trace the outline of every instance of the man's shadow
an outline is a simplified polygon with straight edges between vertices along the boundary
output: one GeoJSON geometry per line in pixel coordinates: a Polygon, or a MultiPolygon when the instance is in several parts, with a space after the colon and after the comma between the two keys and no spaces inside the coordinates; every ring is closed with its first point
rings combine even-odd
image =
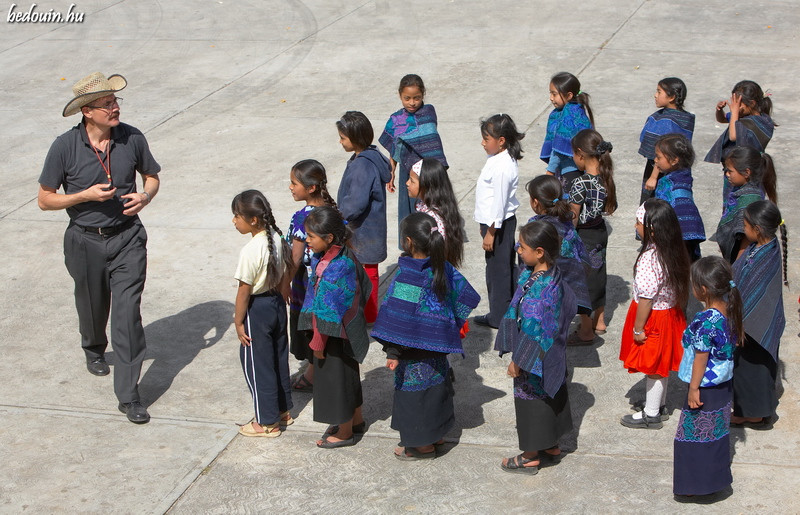
{"type": "Polygon", "coordinates": [[[149,406],[158,400],[170,387],[175,378],[202,350],[212,346],[221,340],[227,329],[231,327],[234,307],[230,302],[217,300],[198,304],[176,314],[158,320],[148,325],[145,329],[148,345],[145,359],[152,359],[152,363],[140,381],[139,390],[144,404],[149,406]]]}

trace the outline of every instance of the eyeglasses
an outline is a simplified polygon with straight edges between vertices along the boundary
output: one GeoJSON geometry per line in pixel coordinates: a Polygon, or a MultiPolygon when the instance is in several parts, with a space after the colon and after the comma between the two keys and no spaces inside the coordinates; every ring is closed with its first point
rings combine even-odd
{"type": "Polygon", "coordinates": [[[114,100],[108,102],[102,106],[88,105],[84,106],[87,107],[97,109],[101,109],[107,111],[112,111],[116,105],[116,107],[120,107],[123,100],[123,98],[119,97],[115,97],[114,100]]]}

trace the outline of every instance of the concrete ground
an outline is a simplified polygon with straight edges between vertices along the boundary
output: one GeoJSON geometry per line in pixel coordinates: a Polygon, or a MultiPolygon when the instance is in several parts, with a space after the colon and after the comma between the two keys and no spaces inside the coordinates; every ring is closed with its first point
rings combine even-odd
{"type": "MultiPolygon", "coordinates": [[[[789,228],[789,288],[785,290],[787,324],[781,355],[779,419],[771,431],[732,430],[734,488],[703,509],[724,513],[752,511],[800,512],[800,409],[797,295],[800,216],[791,192],[800,189],[796,91],[798,2],[612,0],[547,2],[250,0],[190,2],[84,0],[73,9],[84,14],[84,23],[3,23],[0,33],[0,113],[0,245],[5,265],[0,270],[0,462],[0,512],[240,513],[285,511],[332,512],[689,512],[697,507],[675,503],[671,492],[672,440],[686,388],[673,376],[668,397],[673,415],[660,432],[624,429],[617,420],[644,396],[642,376],[625,373],[616,357],[637,247],[631,232],[644,160],[637,153],[639,132],[652,107],[657,80],[676,74],[688,83],[687,109],[698,114],[694,142],[701,158],[723,129],[714,121],[714,106],[739,79],[754,79],[771,93],[779,126],[768,148],[777,164],[783,213],[789,228]],[[401,463],[390,456],[398,434],[390,429],[392,385],[378,345],[372,347],[362,369],[368,432],[355,447],[329,452],[312,444],[325,427],[312,421],[311,395],[294,395],[296,424],[276,440],[246,439],[235,430],[252,416],[232,324],[236,258],[246,240],[232,228],[229,202],[238,191],[254,187],[265,191],[283,228],[296,208],[287,190],[290,165],[302,158],[316,158],[326,165],[334,192],[348,157],[338,144],[334,123],[345,110],[365,111],[377,130],[400,105],[395,92],[401,75],[418,72],[428,84],[428,102],[436,105],[452,178],[471,237],[463,272],[484,294],[483,257],[472,216],[474,183],[485,160],[477,121],[497,112],[509,113],[527,133],[520,185],[545,170],[536,156],[544,136],[549,76],[564,69],[576,73],[591,96],[599,131],[613,144],[620,209],[609,221],[614,230],[609,245],[608,333],[591,347],[569,349],[574,430],[562,441],[566,459],[530,478],[500,472],[500,459],[517,453],[508,364],[491,350],[495,333],[476,326],[465,341],[466,359],[455,358],[457,422],[445,455],[426,463],[401,463]],[[34,202],[41,165],[53,139],[79,121],[59,116],[75,81],[96,70],[126,76],[122,120],[143,130],[163,168],[161,193],[141,215],[149,233],[149,268],[142,312],[149,344],[140,388],[153,420],[136,427],[117,411],[111,378],[88,375],[80,348],[70,279],[64,267],[61,240],[67,219],[65,212],[41,212],[34,202]]],[[[711,235],[720,216],[721,167],[700,162],[694,167],[696,199],[711,235]]],[[[70,3],[47,0],[34,9],[66,12],[70,3]]],[[[396,236],[396,199],[390,198],[390,243],[396,236]]],[[[520,220],[531,215],[522,187],[520,220]]],[[[382,273],[395,261],[398,251],[391,250],[382,273]]],[[[7,14],[30,12],[25,2],[7,14]]],[[[716,253],[715,243],[705,243],[703,253],[716,253]]]]}

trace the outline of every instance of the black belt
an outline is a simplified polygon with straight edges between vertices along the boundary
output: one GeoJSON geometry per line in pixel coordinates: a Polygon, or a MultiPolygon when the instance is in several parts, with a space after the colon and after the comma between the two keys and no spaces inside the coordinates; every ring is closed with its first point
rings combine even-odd
{"type": "Polygon", "coordinates": [[[115,226],[101,227],[91,227],[74,224],[79,228],[86,232],[94,234],[98,234],[104,236],[112,236],[117,234],[129,228],[134,224],[135,218],[130,218],[129,220],[121,224],[115,226]]]}

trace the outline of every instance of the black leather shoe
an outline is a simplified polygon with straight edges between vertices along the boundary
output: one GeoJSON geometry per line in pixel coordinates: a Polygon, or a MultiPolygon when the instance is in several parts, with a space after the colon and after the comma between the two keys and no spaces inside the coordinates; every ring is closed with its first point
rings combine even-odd
{"type": "Polygon", "coordinates": [[[95,358],[87,358],[87,368],[90,373],[97,376],[104,376],[110,374],[110,369],[108,364],[103,356],[95,358]]]}
{"type": "Polygon", "coordinates": [[[134,401],[130,403],[120,403],[118,407],[119,410],[127,415],[128,420],[133,423],[142,424],[149,422],[150,416],[144,406],[138,401],[134,401]]]}

